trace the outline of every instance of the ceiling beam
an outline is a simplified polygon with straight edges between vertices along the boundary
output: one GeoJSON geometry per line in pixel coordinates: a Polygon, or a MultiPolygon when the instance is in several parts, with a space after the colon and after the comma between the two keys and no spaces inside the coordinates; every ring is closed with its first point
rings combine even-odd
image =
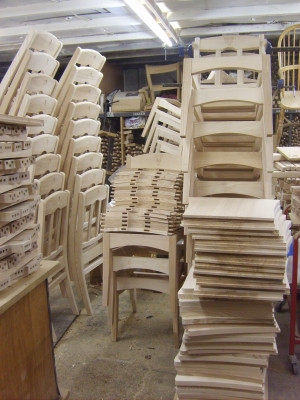
{"type": "Polygon", "coordinates": [[[111,34],[95,35],[86,36],[78,37],[64,38],[60,39],[63,44],[67,45],[94,43],[117,42],[121,41],[144,40],[154,39],[156,37],[150,33],[142,32],[134,32],[132,33],[111,34]]]}
{"type": "Polygon", "coordinates": [[[272,24],[245,24],[233,25],[214,27],[208,26],[196,28],[190,28],[182,29],[180,33],[180,37],[192,36],[190,37],[201,36],[206,36],[227,34],[252,33],[282,32],[286,28],[294,24],[292,23],[276,23],[272,24]]]}
{"type": "Polygon", "coordinates": [[[0,19],[15,18],[27,16],[34,17],[50,14],[53,15],[58,15],[64,13],[71,13],[82,12],[86,10],[106,8],[124,7],[124,2],[121,0],[84,0],[86,1],[78,0],[66,1],[48,2],[44,2],[32,4],[24,4],[20,6],[10,7],[1,8],[0,19]]]}
{"type": "Polygon", "coordinates": [[[23,35],[26,35],[31,28],[40,31],[47,31],[52,33],[57,32],[64,32],[74,30],[90,30],[96,28],[110,27],[117,26],[140,25],[141,23],[138,19],[132,16],[122,16],[112,17],[106,14],[102,16],[91,20],[74,19],[70,20],[61,22],[38,24],[24,25],[5,28],[0,29],[0,35],[1,39],[7,37],[23,35]]]}
{"type": "Polygon", "coordinates": [[[207,10],[199,9],[197,11],[197,6],[191,7],[185,7],[172,13],[169,13],[168,18],[169,21],[191,20],[193,21],[212,22],[226,20],[234,21],[240,18],[248,17],[249,19],[259,17],[263,17],[267,20],[271,20],[273,17],[280,16],[290,16],[298,14],[300,18],[300,2],[295,3],[289,3],[261,5],[257,6],[234,7],[211,9],[207,10]]]}

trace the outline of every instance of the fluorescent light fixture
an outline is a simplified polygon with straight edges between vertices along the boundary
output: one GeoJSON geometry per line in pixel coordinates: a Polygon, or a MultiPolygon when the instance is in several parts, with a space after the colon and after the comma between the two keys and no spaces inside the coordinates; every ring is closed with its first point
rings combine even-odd
{"type": "Polygon", "coordinates": [[[163,43],[170,47],[172,47],[172,43],[169,37],[166,32],[162,29],[160,25],[152,16],[144,5],[144,1],[134,0],[124,0],[124,1],[141,19],[153,32],[163,43]]]}
{"type": "Polygon", "coordinates": [[[170,10],[164,2],[158,2],[156,3],[159,8],[160,8],[161,12],[165,13],[169,13],[170,11],[170,10]]]}
{"type": "Polygon", "coordinates": [[[176,21],[171,21],[170,24],[174,29],[181,29],[181,28],[178,22],[176,21]]]}

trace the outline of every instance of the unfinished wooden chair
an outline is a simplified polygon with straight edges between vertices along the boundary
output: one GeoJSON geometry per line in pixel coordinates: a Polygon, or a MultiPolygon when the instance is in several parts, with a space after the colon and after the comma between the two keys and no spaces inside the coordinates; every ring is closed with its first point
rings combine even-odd
{"type": "Polygon", "coordinates": [[[83,101],[83,102],[74,103],[72,102],[68,104],[67,110],[64,116],[63,120],[60,121],[60,126],[56,125],[56,135],[60,135],[60,142],[63,142],[65,138],[69,123],[71,120],[76,121],[80,119],[84,119],[87,118],[96,120],[98,118],[100,110],[100,106],[90,102],[83,101]]]}
{"type": "MultiPolygon", "coordinates": [[[[100,151],[101,139],[100,137],[89,136],[85,136],[77,139],[71,139],[69,144],[67,156],[64,161],[62,159],[62,164],[63,170],[69,178],[69,173],[72,161],[73,156],[78,156],[88,152],[93,152],[97,153],[100,151]]],[[[70,178],[71,180],[71,175],[70,178]]]]}
{"type": "MultiPolygon", "coordinates": [[[[31,28],[25,39],[18,51],[13,61],[10,65],[0,84],[0,113],[7,113],[11,102],[21,82],[32,54],[35,52],[39,52],[41,54],[47,54],[55,58],[56,58],[63,44],[53,35],[47,32],[38,32],[32,29],[31,28]]],[[[39,70],[34,71],[32,64],[29,69],[33,72],[41,72],[39,65],[39,70]]],[[[58,63],[54,68],[58,69],[58,63]]],[[[43,73],[47,73],[44,70],[43,73]]],[[[41,58],[46,59],[43,57],[39,57],[41,58]]]]}
{"type": "Polygon", "coordinates": [[[32,151],[32,155],[40,155],[50,153],[56,153],[58,144],[58,137],[50,135],[44,134],[35,137],[31,139],[32,151]]]}
{"type": "Polygon", "coordinates": [[[184,146],[184,169],[191,172],[186,176],[184,184],[184,202],[188,202],[188,195],[193,196],[210,196],[223,194],[267,198],[271,198],[272,154],[272,120],[270,74],[270,62],[269,57],[262,53],[256,54],[227,55],[211,57],[203,57],[185,60],[183,86],[183,98],[181,135],[186,138],[184,146]],[[222,82],[219,71],[235,71],[237,78],[236,83],[229,84],[222,82]],[[206,74],[215,71],[215,79],[207,83],[206,74]],[[198,76],[198,85],[194,85],[194,76],[198,76]]]}
{"type": "Polygon", "coordinates": [[[76,139],[80,137],[87,136],[98,136],[100,129],[100,121],[86,118],[75,121],[71,120],[68,125],[68,127],[65,135],[64,140],[59,142],[58,151],[62,156],[63,159],[65,159],[68,149],[70,141],[72,138],[76,139]]]}
{"type": "Polygon", "coordinates": [[[68,80],[61,88],[61,83],[59,84],[60,92],[57,96],[59,108],[65,100],[67,93],[69,89],[69,83],[73,83],[77,85],[82,84],[87,84],[98,88],[100,84],[103,77],[102,73],[91,67],[84,67],[86,66],[78,67],[73,65],[69,73],[68,80]]]}
{"type": "Polygon", "coordinates": [[[64,99],[63,103],[60,107],[56,106],[56,113],[58,120],[58,125],[57,129],[59,129],[64,121],[66,112],[67,112],[69,103],[71,102],[76,103],[80,102],[84,102],[84,101],[96,104],[99,102],[99,98],[101,93],[100,89],[94,86],[86,84],[80,84],[76,85],[70,82],[69,88],[64,99]]]}
{"type": "Polygon", "coordinates": [[[173,90],[175,89],[177,94],[177,99],[180,100],[181,96],[181,88],[177,86],[171,87],[164,87],[162,84],[164,79],[160,79],[159,84],[154,84],[153,81],[157,81],[158,78],[157,75],[168,74],[172,74],[176,75],[175,82],[174,81],[174,77],[171,75],[172,82],[180,84],[181,83],[180,68],[180,63],[173,63],[175,64],[163,65],[145,65],[147,81],[150,92],[151,101],[154,103],[155,99],[155,93],[158,92],[173,90]]]}
{"type": "Polygon", "coordinates": [[[71,227],[76,229],[75,242],[75,272],[73,269],[73,276],[82,297],[88,315],[92,315],[93,312],[88,293],[86,282],[86,275],[91,271],[103,264],[103,234],[101,233],[100,218],[102,212],[106,209],[108,198],[109,188],[105,185],[95,186],[83,192],[79,192],[78,196],[77,219],[76,227],[71,227]]]}
{"type": "Polygon", "coordinates": [[[48,196],[55,192],[64,190],[65,180],[65,174],[62,172],[52,172],[45,175],[39,179],[39,193],[42,199],[44,199],[48,196]]]}
{"type": "Polygon", "coordinates": [[[103,157],[102,153],[90,152],[74,157],[73,155],[70,166],[70,170],[67,182],[67,188],[71,194],[73,193],[75,178],[77,174],[81,174],[89,170],[94,169],[101,169],[103,157]]]}
{"type": "Polygon", "coordinates": [[[39,248],[43,255],[44,259],[59,261],[60,265],[60,270],[48,279],[48,286],[50,291],[59,284],[63,295],[67,295],[73,313],[77,315],[79,314],[69,276],[68,268],[67,253],[68,216],[69,214],[69,191],[59,191],[52,194],[40,202],[39,209],[38,220],[41,227],[41,233],[39,237],[39,248]]]}
{"type": "Polygon", "coordinates": [[[9,115],[17,115],[19,110],[20,104],[25,94],[33,95],[34,94],[44,94],[50,96],[53,94],[54,89],[57,85],[57,81],[48,75],[47,74],[39,73],[40,74],[34,73],[26,72],[19,88],[9,111],[9,115]]]}
{"type": "Polygon", "coordinates": [[[41,178],[47,174],[54,172],[58,172],[60,171],[61,159],[61,155],[59,154],[44,154],[37,157],[36,158],[33,167],[33,177],[37,179],[41,178]]]}
{"type": "MultiPolygon", "coordinates": [[[[104,185],[105,181],[105,175],[106,171],[102,169],[89,169],[83,172],[79,168],[78,172],[75,177],[74,186],[70,208],[70,226],[75,228],[69,229],[68,236],[68,257],[70,268],[70,275],[73,280],[73,266],[75,266],[75,241],[77,218],[78,200],[80,192],[84,192],[94,186],[104,185]]],[[[105,212],[105,210],[102,211],[105,212]]]]}
{"type": "Polygon", "coordinates": [[[109,314],[112,327],[112,340],[116,342],[118,335],[118,317],[119,295],[122,291],[138,289],[151,290],[164,293],[169,294],[173,321],[173,329],[175,348],[179,348],[179,322],[177,293],[179,289],[181,272],[180,265],[180,259],[181,255],[178,243],[182,236],[181,232],[169,236],[149,234],[119,233],[112,233],[104,232],[103,241],[103,304],[109,307],[109,314]],[[164,254],[168,258],[160,258],[131,256],[123,256],[115,257],[113,252],[120,248],[125,249],[128,247],[135,248],[151,249],[155,253],[164,254]]]}
{"type": "Polygon", "coordinates": [[[57,118],[49,115],[43,114],[39,114],[34,116],[29,118],[32,118],[37,119],[43,121],[43,122],[42,126],[36,126],[28,127],[27,129],[27,133],[29,137],[33,137],[41,134],[45,134],[54,135],[56,128],[57,122],[57,118]]]}
{"type": "Polygon", "coordinates": [[[173,131],[175,135],[180,136],[179,134],[181,127],[181,119],[176,116],[162,110],[156,110],[146,141],[143,152],[151,152],[149,153],[155,152],[156,147],[158,138],[158,130],[156,133],[156,128],[163,126],[173,131]]]}
{"type": "Polygon", "coordinates": [[[69,77],[71,70],[74,65],[91,67],[100,72],[107,59],[98,52],[94,50],[88,49],[82,49],[78,46],[73,54],[73,55],[63,73],[59,81],[61,87],[65,85],[67,81],[70,81],[69,77]]]}
{"type": "Polygon", "coordinates": [[[286,118],[286,123],[292,123],[285,113],[286,110],[300,110],[300,82],[299,78],[300,72],[299,49],[299,42],[300,24],[296,24],[285,29],[279,37],[277,46],[283,51],[278,51],[279,77],[283,82],[283,87],[280,93],[280,113],[277,119],[275,131],[276,131],[276,135],[274,147],[279,146],[284,125],[284,121],[286,118]],[[285,46],[288,50],[284,50],[285,46]]]}
{"type": "Polygon", "coordinates": [[[42,94],[38,94],[34,95],[25,94],[20,105],[18,112],[18,116],[23,117],[28,116],[32,116],[40,114],[44,114],[48,115],[53,116],[57,101],[56,99],[50,96],[42,94]]]}

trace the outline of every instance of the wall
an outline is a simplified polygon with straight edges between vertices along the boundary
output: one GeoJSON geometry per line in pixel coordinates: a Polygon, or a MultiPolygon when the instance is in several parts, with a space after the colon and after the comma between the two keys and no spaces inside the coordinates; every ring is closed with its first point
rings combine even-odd
{"type": "Polygon", "coordinates": [[[123,72],[122,68],[108,62],[106,62],[101,72],[103,73],[103,78],[100,85],[100,89],[102,90],[102,93],[106,94],[106,95],[111,92],[118,89],[124,90],[124,85],[123,72]]]}

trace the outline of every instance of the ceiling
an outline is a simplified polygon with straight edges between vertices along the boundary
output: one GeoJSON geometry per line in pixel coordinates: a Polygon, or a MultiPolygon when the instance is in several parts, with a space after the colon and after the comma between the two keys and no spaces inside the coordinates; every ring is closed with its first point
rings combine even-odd
{"type": "MultiPolygon", "coordinates": [[[[126,4],[123,0],[25,0],[0,0],[0,63],[5,64],[11,61],[29,29],[33,27],[38,30],[47,30],[59,38],[63,43],[63,48],[59,60],[67,59],[74,51],[77,46],[96,49],[106,56],[108,60],[127,63],[160,58],[163,60],[178,56],[178,43],[171,48],[164,49],[161,42],[126,4]]],[[[230,0],[165,0],[164,3],[169,11],[163,14],[165,18],[172,26],[176,21],[179,27],[176,31],[179,39],[180,46],[187,47],[196,36],[204,37],[225,34],[249,33],[251,34],[264,33],[268,39],[275,38],[289,25],[300,22],[300,2],[292,0],[285,1],[281,0],[230,0]]],[[[157,5],[162,2],[157,0],[157,5]]]]}

